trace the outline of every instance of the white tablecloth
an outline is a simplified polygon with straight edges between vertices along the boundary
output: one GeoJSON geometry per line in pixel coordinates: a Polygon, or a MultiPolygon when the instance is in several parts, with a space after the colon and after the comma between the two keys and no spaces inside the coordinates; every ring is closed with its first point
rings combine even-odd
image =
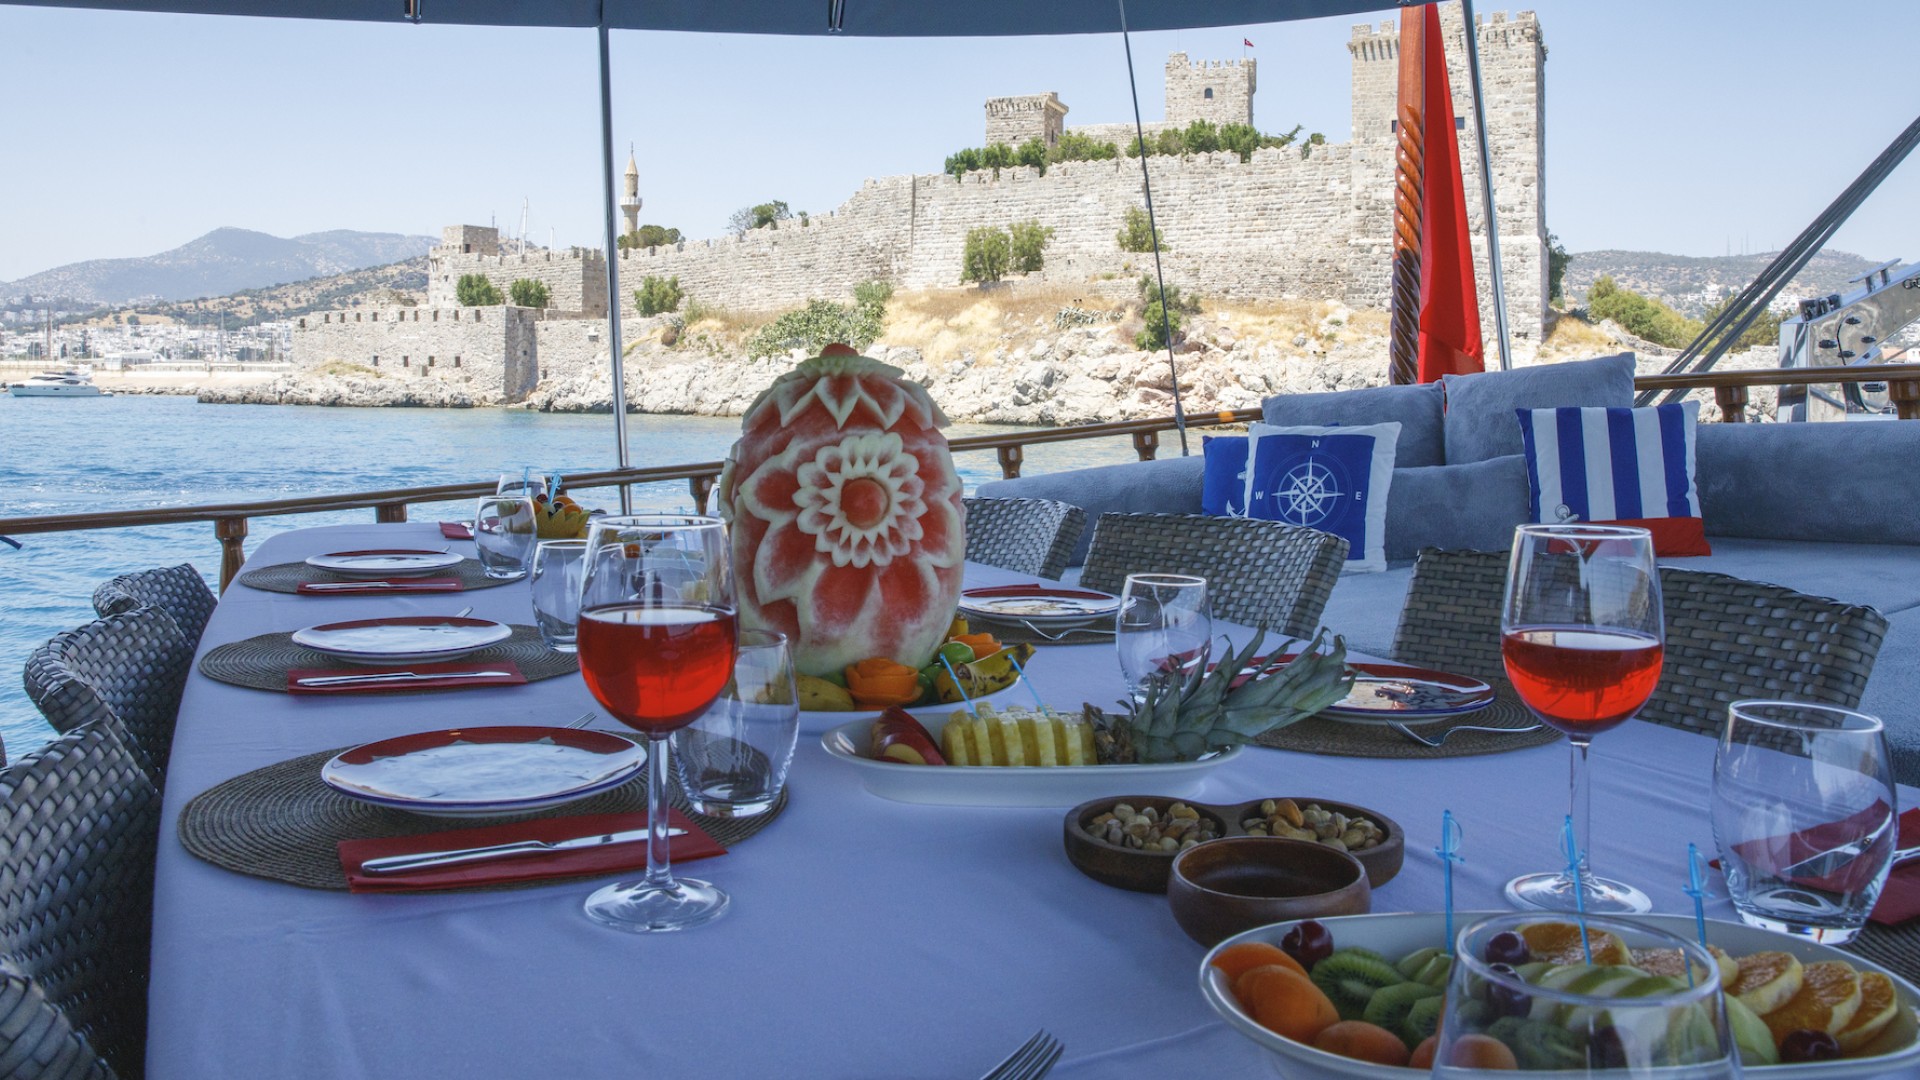
{"type": "MultiPolygon", "coordinates": [[[[1200,948],[1175,927],[1162,897],[1110,889],[1078,874],[1060,848],[1063,809],[966,809],[893,803],[871,796],[818,746],[819,723],[804,724],[785,816],[726,856],[689,866],[733,895],[724,919],[682,934],[629,936],[599,928],[579,912],[592,883],[466,894],[362,895],[308,890],[231,873],[189,856],[173,833],[187,799],[227,778],[294,756],[413,730],[477,723],[565,723],[595,705],[581,680],[567,676],[519,687],[408,695],[303,699],[216,683],[196,673],[187,686],[169,774],[157,880],[148,1070],[155,1080],[294,1078],[974,1077],[1042,1026],[1065,1041],[1059,1077],[1273,1077],[1272,1060],[1214,1018],[1195,989],[1200,948]]],[[[1218,770],[1194,798],[1223,803],[1271,795],[1322,796],[1380,809],[1408,830],[1406,868],[1373,896],[1375,911],[1438,909],[1442,878],[1431,849],[1445,808],[1464,824],[1466,861],[1455,874],[1460,908],[1502,908],[1501,885],[1515,873],[1557,865],[1559,824],[1566,807],[1568,750],[1561,744],[1492,756],[1420,761],[1320,757],[1253,748],[1218,770]]],[[[1595,867],[1646,888],[1662,912],[1685,912],[1685,845],[1714,849],[1707,809],[1713,741],[1633,722],[1596,740],[1592,756],[1595,867]]],[[[232,586],[220,602],[201,647],[338,619],[452,612],[471,602],[478,617],[529,623],[528,590],[521,584],[460,594],[317,599],[232,586]]],[[[337,549],[445,544],[432,523],[313,528],[268,539],[248,562],[252,568],[337,549]]],[[[1054,705],[1113,701],[1120,687],[1112,648],[1044,649],[1029,668],[1054,705]]],[[[973,584],[1018,580],[1005,572],[974,567],[973,584]]],[[[1733,917],[1723,900],[1709,914],[1733,917]]]]}

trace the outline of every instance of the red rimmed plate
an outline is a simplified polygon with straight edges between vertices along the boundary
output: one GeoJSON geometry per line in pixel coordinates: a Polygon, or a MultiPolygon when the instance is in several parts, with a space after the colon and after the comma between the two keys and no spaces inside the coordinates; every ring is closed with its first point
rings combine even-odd
{"type": "MultiPolygon", "coordinates": [[[[1345,698],[1317,714],[1338,721],[1364,724],[1419,723],[1455,718],[1483,710],[1497,701],[1497,693],[1489,684],[1471,677],[1390,662],[1351,662],[1346,666],[1355,676],[1355,684],[1345,698]]],[[[1292,661],[1298,654],[1286,654],[1274,659],[1258,658],[1249,665],[1255,671],[1292,661]]]]}
{"type": "Polygon", "coordinates": [[[358,620],[317,625],[294,632],[291,636],[293,643],[350,663],[378,665],[444,661],[460,658],[511,638],[512,627],[488,620],[437,616],[416,616],[358,620]]]}
{"type": "Polygon", "coordinates": [[[327,553],[305,559],[306,564],[322,570],[348,577],[369,578],[424,576],[456,566],[464,560],[462,556],[448,552],[417,549],[370,549],[327,553]]]}
{"type": "Polygon", "coordinates": [[[491,726],[421,732],[364,744],[338,754],[322,768],[322,782],[344,795],[383,806],[431,816],[482,817],[524,813],[570,802],[615,787],[631,778],[646,762],[646,748],[618,735],[593,730],[534,726],[491,726]]]}
{"type": "Polygon", "coordinates": [[[1078,626],[1104,618],[1111,618],[1121,609],[1121,598],[1092,590],[1036,585],[979,587],[962,591],[959,603],[959,612],[969,617],[1050,627],[1078,626]]]}

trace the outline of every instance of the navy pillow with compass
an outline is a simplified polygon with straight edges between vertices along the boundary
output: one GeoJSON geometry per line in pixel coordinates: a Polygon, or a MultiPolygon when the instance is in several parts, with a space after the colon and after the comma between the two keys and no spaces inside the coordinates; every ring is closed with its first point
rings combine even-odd
{"type": "Polygon", "coordinates": [[[1385,518],[1400,426],[1399,422],[1360,426],[1276,427],[1258,423],[1251,425],[1244,507],[1250,517],[1317,529],[1343,537],[1350,543],[1346,571],[1385,570],[1385,518]]]}

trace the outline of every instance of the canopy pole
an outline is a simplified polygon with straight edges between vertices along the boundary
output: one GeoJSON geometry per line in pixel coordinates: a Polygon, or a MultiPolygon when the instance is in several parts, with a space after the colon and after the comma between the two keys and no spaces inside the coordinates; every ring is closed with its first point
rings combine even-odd
{"type": "Polygon", "coordinates": [[[1162,335],[1165,340],[1171,380],[1175,424],[1180,439],[1182,456],[1190,456],[1183,405],[1178,379],[1178,372],[1157,227],[1152,199],[1148,149],[1145,142],[1126,15],[1125,0],[1117,0],[1121,32],[1128,70],[1131,97],[1136,121],[1136,138],[1143,177],[1143,191],[1155,268],[1155,275],[1161,310],[1162,335]]]}
{"type": "Polygon", "coordinates": [[[1494,300],[1500,368],[1504,371],[1512,368],[1509,338],[1508,315],[1503,278],[1492,178],[1491,159],[1482,89],[1482,72],[1477,43],[1477,28],[1471,0],[1461,0],[1481,171],[1481,181],[1489,258],[1490,282],[1494,300]]]}
{"type": "MultiPolygon", "coordinates": [[[[605,243],[612,405],[615,429],[618,467],[623,470],[630,468],[620,309],[619,259],[612,125],[609,35],[605,0],[601,2],[598,30],[601,132],[602,136],[605,243]]],[[[632,513],[631,488],[623,483],[618,489],[622,515],[632,513]]]]}

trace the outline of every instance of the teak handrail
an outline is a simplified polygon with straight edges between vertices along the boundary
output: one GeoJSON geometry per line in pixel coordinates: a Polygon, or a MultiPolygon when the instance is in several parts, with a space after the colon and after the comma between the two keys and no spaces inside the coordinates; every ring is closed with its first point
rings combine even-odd
{"type": "MultiPolygon", "coordinates": [[[[0,518],[0,536],[213,521],[222,552],[221,587],[225,589],[245,561],[244,544],[251,518],[371,508],[379,522],[405,522],[409,504],[492,495],[492,483],[465,483],[224,504],[0,518]]],[[[1920,421],[1920,363],[1808,369],[1772,369],[1638,376],[1636,390],[1713,390],[1725,422],[1744,422],[1750,387],[1886,381],[1900,419],[1920,421]]],[[[954,452],[995,450],[1004,478],[1019,477],[1027,445],[1130,434],[1140,460],[1155,458],[1161,432],[1176,430],[1175,418],[1169,416],[952,439],[954,452]]],[[[704,511],[724,463],[714,461],[569,474],[564,477],[568,489],[592,489],[685,479],[695,506],[704,511]]],[[[1188,427],[1235,425],[1260,420],[1259,408],[1187,415],[1188,427]]]]}

